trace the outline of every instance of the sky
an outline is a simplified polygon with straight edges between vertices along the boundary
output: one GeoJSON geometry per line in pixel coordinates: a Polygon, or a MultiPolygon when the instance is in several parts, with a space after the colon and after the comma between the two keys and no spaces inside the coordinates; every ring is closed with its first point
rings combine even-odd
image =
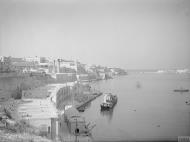
{"type": "Polygon", "coordinates": [[[111,67],[119,67],[127,69],[157,69],[190,68],[190,0],[0,0],[0,56],[28,57],[34,56],[57,57],[65,59],[77,60],[84,63],[101,65],[111,67]]]}

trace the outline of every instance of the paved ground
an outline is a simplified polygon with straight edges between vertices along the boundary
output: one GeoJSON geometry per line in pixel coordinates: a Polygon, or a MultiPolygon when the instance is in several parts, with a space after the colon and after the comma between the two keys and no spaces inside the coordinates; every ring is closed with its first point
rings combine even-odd
{"type": "Polygon", "coordinates": [[[26,119],[45,119],[55,117],[57,117],[57,110],[55,106],[56,99],[56,95],[60,88],[61,88],[67,85],[71,85],[73,83],[69,83],[65,84],[52,84],[37,88],[36,88],[32,90],[28,90],[23,93],[24,95],[23,99],[23,103],[20,104],[18,108],[18,112],[21,119],[23,118],[26,119]]]}
{"type": "Polygon", "coordinates": [[[48,85],[30,90],[25,91],[24,94],[23,99],[23,103],[20,104],[17,111],[18,113],[19,118],[22,119],[28,120],[29,123],[34,126],[39,127],[49,127],[51,124],[51,119],[49,118],[56,118],[58,117],[58,113],[54,102],[56,97],[55,97],[58,90],[66,85],[64,84],[52,84],[48,85]]]}
{"type": "Polygon", "coordinates": [[[20,104],[20,106],[18,108],[18,112],[21,119],[39,119],[46,118],[57,117],[57,111],[55,107],[52,102],[48,99],[24,99],[24,103],[20,104]]]}

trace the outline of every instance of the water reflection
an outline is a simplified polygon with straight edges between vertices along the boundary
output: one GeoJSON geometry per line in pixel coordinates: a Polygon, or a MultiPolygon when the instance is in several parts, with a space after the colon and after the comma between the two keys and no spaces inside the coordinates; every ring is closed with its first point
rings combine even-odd
{"type": "Polygon", "coordinates": [[[136,83],[136,88],[139,89],[143,86],[142,85],[138,80],[136,83]]]}
{"type": "Polygon", "coordinates": [[[107,118],[109,122],[111,122],[113,115],[113,111],[115,110],[111,109],[109,110],[100,110],[100,113],[102,116],[107,118]]]}

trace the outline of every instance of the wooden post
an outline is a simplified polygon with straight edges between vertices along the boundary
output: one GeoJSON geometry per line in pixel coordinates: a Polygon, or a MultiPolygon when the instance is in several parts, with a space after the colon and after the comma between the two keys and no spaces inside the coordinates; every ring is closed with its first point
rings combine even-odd
{"type": "Polygon", "coordinates": [[[56,119],[55,118],[51,118],[51,138],[52,140],[55,139],[56,135],[56,119]]]}

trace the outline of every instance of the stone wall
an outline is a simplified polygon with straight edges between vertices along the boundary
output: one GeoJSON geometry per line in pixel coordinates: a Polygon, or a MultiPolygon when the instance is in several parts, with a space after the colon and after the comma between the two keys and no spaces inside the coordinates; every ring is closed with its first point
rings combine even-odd
{"type": "Polygon", "coordinates": [[[56,95],[56,108],[62,110],[64,109],[65,105],[72,105],[73,101],[73,94],[72,90],[70,86],[66,86],[60,89],[59,90],[56,95]]]}

